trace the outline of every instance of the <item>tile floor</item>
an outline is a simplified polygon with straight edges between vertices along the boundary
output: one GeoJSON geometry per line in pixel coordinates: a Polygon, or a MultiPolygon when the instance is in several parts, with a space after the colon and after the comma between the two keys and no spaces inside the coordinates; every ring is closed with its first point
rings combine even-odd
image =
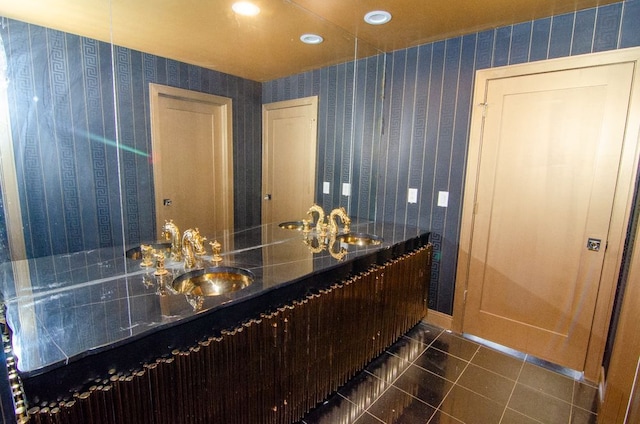
{"type": "Polygon", "coordinates": [[[299,424],[401,424],[477,424],[532,424],[537,423],[596,424],[597,387],[581,380],[573,373],[544,363],[521,353],[495,347],[469,339],[424,323],[420,323],[323,404],[306,415],[299,424]]]}

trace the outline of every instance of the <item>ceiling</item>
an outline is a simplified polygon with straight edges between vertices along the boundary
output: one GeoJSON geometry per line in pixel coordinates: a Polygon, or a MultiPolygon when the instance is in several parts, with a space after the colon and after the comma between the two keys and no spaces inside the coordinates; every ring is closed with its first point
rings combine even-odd
{"type": "Polygon", "coordinates": [[[237,16],[231,9],[232,0],[0,0],[0,16],[11,18],[104,41],[257,81],[265,81],[376,54],[479,31],[621,1],[617,0],[346,0],[253,0],[262,10],[256,17],[237,16]],[[388,24],[376,26],[368,25],[362,20],[366,12],[381,9],[389,11],[394,16],[388,24]],[[318,45],[305,45],[298,40],[302,33],[314,33],[322,35],[325,41],[318,45]]]}

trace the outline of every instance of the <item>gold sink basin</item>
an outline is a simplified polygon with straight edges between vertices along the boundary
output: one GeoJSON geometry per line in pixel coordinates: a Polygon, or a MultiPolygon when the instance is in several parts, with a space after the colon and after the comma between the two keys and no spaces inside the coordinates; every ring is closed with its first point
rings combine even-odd
{"type": "Polygon", "coordinates": [[[216,296],[233,292],[240,290],[254,283],[255,277],[251,271],[245,269],[232,267],[212,267],[210,268],[200,269],[188,272],[177,277],[172,283],[172,287],[177,293],[199,296],[216,296]]]}
{"type": "MultiPolygon", "coordinates": [[[[142,255],[141,246],[137,246],[128,250],[125,252],[126,258],[134,260],[142,260],[142,255]]],[[[159,252],[163,252],[165,256],[169,256],[171,249],[171,243],[157,243],[155,244],[149,244],[153,249],[159,252]]]]}
{"type": "Polygon", "coordinates": [[[384,241],[381,237],[374,235],[363,233],[347,233],[345,234],[341,234],[336,237],[336,241],[347,244],[351,245],[364,246],[372,246],[379,245],[384,241]]]}
{"type": "MultiPolygon", "coordinates": [[[[288,222],[283,222],[279,224],[279,227],[284,229],[302,231],[304,228],[304,223],[301,221],[286,221],[288,222]]],[[[314,227],[310,224],[310,228],[314,227]]]]}

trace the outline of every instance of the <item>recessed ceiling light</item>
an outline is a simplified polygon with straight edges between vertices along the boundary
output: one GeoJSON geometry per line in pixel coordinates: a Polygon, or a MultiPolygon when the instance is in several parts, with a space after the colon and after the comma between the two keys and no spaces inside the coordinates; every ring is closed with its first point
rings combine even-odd
{"type": "Polygon", "coordinates": [[[381,25],[386,23],[391,20],[391,14],[386,11],[379,10],[373,11],[367,13],[364,17],[364,21],[372,25],[381,25]]]}
{"type": "Polygon", "coordinates": [[[260,11],[259,7],[252,3],[247,1],[240,1],[232,4],[232,10],[236,13],[245,16],[253,16],[257,15],[260,11]]]}
{"type": "Polygon", "coordinates": [[[324,40],[322,36],[316,34],[312,34],[308,33],[309,34],[304,34],[300,36],[300,40],[304,43],[309,44],[319,44],[323,42],[324,40]]]}

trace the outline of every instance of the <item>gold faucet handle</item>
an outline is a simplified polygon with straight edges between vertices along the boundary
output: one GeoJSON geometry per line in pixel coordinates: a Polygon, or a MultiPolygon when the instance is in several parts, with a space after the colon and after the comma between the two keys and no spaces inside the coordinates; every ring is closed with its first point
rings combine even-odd
{"type": "Polygon", "coordinates": [[[142,261],[140,265],[142,267],[149,267],[153,265],[152,258],[153,254],[155,253],[151,245],[143,244],[140,245],[140,249],[142,256],[142,261]]]}
{"type": "Polygon", "coordinates": [[[156,262],[156,271],[153,273],[156,275],[164,275],[168,273],[168,272],[165,268],[165,259],[163,254],[159,253],[155,253],[154,255],[156,262]]]}
{"type": "Polygon", "coordinates": [[[221,245],[217,240],[214,241],[209,243],[212,249],[212,260],[217,264],[222,261],[222,259],[221,254],[220,256],[222,246],[221,245]]]}

